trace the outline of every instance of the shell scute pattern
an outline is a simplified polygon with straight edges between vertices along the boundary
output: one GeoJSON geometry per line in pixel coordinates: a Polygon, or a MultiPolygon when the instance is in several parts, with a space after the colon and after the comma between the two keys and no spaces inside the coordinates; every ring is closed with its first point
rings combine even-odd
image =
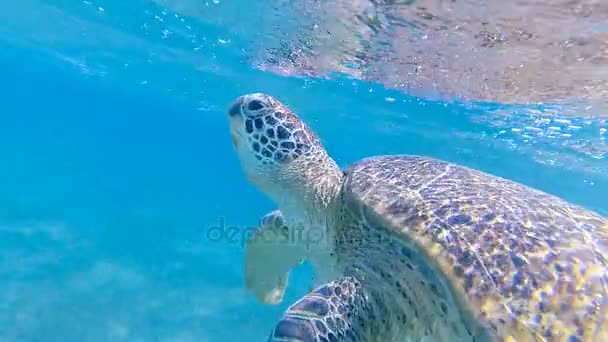
{"type": "MultiPolygon", "coordinates": [[[[387,229],[420,248],[426,260],[415,264],[428,264],[441,271],[455,296],[495,336],[523,341],[579,341],[608,340],[608,320],[604,312],[608,309],[607,299],[608,269],[606,258],[608,235],[608,223],[607,219],[549,195],[503,179],[441,161],[415,156],[389,156],[368,158],[350,166],[346,171],[345,191],[349,193],[347,197],[373,212],[387,229]]],[[[414,252],[404,248],[404,259],[412,259],[414,252]]]]}
{"type": "MultiPolygon", "coordinates": [[[[473,335],[479,341],[484,341],[485,334],[479,332],[479,327],[474,323],[460,324],[458,310],[454,310],[455,306],[453,298],[448,291],[445,283],[420,255],[416,247],[404,242],[400,236],[393,234],[377,225],[362,206],[350,200],[347,189],[343,194],[339,213],[340,225],[336,228],[335,241],[337,261],[345,270],[346,274],[362,279],[371,297],[376,299],[371,302],[372,316],[376,319],[370,328],[382,332],[380,340],[397,340],[405,334],[413,340],[419,340],[425,337],[436,336],[441,340],[448,337],[455,341],[471,341],[473,335]],[[438,326],[451,326],[446,330],[438,334],[436,330],[438,326]]],[[[399,206],[400,212],[408,206],[399,206]]]]}

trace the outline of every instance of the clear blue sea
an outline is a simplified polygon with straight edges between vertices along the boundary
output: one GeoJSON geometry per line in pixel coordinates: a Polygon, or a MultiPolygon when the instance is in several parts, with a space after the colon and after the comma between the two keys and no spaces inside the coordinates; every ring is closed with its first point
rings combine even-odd
{"type": "Polygon", "coordinates": [[[292,108],[316,130],[330,153],[342,167],[365,156],[384,154],[418,154],[444,159],[505,177],[556,195],[608,215],[608,157],[605,137],[606,119],[591,115],[561,115],[561,105],[505,105],[495,102],[432,99],[339,74],[323,77],[283,75],[262,70],[247,60],[247,51],[263,45],[253,27],[238,26],[262,14],[243,1],[50,1],[24,0],[5,4],[0,12],[0,279],[0,341],[263,341],[285,307],[308,290],[310,270],[306,264],[294,272],[283,304],[266,307],[245,291],[242,268],[244,250],[237,236],[219,240],[209,239],[208,230],[221,222],[242,229],[255,225],[260,217],[274,208],[272,203],[245,180],[231,145],[225,111],[232,99],[247,92],[269,92],[292,108]]]}

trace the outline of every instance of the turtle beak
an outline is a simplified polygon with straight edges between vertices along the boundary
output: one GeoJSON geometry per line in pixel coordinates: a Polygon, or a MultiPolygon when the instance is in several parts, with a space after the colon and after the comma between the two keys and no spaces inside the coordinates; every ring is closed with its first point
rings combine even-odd
{"type": "Polygon", "coordinates": [[[241,115],[241,108],[244,101],[244,99],[242,96],[238,98],[229,106],[228,111],[228,116],[231,117],[236,117],[241,115]]]}
{"type": "Polygon", "coordinates": [[[234,147],[238,147],[239,141],[239,136],[238,131],[235,127],[235,125],[239,125],[241,124],[239,119],[242,119],[241,114],[241,108],[243,104],[244,100],[242,96],[239,96],[228,108],[227,113],[230,120],[230,130],[231,140],[234,147]]]}

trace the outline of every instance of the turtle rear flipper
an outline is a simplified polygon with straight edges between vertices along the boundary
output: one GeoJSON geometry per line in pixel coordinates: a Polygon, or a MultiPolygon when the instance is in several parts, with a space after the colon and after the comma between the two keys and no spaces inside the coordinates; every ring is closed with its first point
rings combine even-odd
{"type": "Polygon", "coordinates": [[[352,277],[344,277],[318,287],[288,308],[274,328],[269,337],[268,342],[283,341],[346,341],[355,342],[368,340],[368,327],[364,322],[369,322],[370,304],[367,299],[358,280],[352,277]]]}

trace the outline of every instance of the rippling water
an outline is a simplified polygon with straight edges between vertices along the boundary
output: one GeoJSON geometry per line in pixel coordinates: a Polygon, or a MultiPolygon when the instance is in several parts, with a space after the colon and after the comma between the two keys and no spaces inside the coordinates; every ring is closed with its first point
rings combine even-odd
{"type": "MultiPolygon", "coordinates": [[[[242,3],[235,1],[156,0],[152,2],[134,1],[127,5],[109,1],[86,1],[70,3],[63,1],[42,2],[26,0],[7,7],[0,16],[4,24],[0,28],[8,39],[49,47],[63,47],[62,53],[67,54],[77,41],[81,48],[104,48],[105,53],[95,53],[95,58],[129,57],[144,60],[177,58],[200,67],[218,68],[228,49],[243,62],[284,75],[330,76],[340,73],[375,82],[415,95],[432,98],[523,104],[549,103],[563,105],[561,112],[572,115],[607,116],[608,80],[608,3],[596,0],[508,1],[449,1],[437,0],[415,1],[341,1],[273,1],[242,3]],[[156,41],[155,54],[149,55],[151,41],[156,41]],[[213,39],[208,32],[219,32],[213,39]],[[214,54],[206,54],[214,46],[214,54]]],[[[77,57],[66,57],[76,63],[82,62],[93,72],[103,73],[87,63],[88,52],[82,50],[77,57]]]]}
{"type": "Polygon", "coordinates": [[[277,41],[269,51],[270,56],[261,55],[261,66],[286,74],[323,74],[340,72],[374,81],[417,95],[508,103],[576,103],[580,106],[571,113],[581,115],[607,115],[608,79],[608,2],[593,0],[511,1],[458,1],[431,0],[377,1],[357,0],[353,1],[295,1],[298,14],[297,25],[285,17],[283,11],[269,12],[278,28],[284,26],[287,32],[277,41]]]}
{"type": "Polygon", "coordinates": [[[145,0],[22,0],[3,5],[0,15],[0,95],[0,341],[263,341],[284,308],[308,289],[310,270],[305,267],[295,270],[285,301],[279,306],[262,306],[243,288],[243,249],[239,241],[211,240],[205,233],[222,219],[237,228],[249,227],[274,206],[244,179],[229,141],[225,107],[239,94],[255,91],[270,92],[295,110],[318,132],[330,153],[342,167],[365,156],[400,153],[421,154],[467,165],[538,188],[608,215],[608,123],[604,112],[606,40],[606,4],[602,2],[424,2],[307,1],[145,0]]]}

